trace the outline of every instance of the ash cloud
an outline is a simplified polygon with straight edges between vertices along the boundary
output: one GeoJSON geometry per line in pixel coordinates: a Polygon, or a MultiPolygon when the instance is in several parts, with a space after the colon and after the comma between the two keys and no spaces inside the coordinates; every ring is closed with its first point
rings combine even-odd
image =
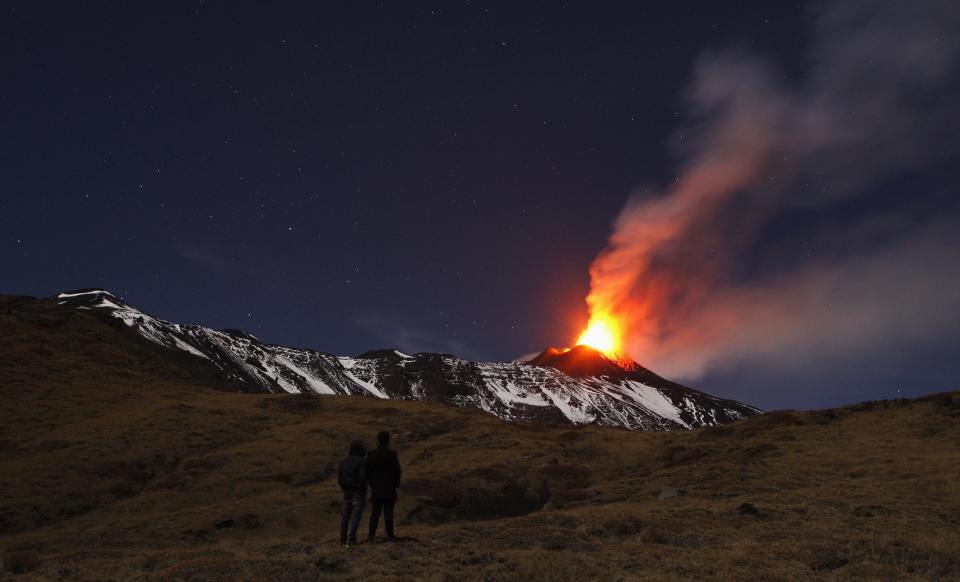
{"type": "Polygon", "coordinates": [[[679,175],[668,189],[634,193],[616,220],[609,243],[591,265],[590,309],[614,311],[627,325],[627,351],[636,359],[669,376],[690,380],[752,360],[812,366],[822,359],[881,351],[894,344],[929,341],[957,331],[960,320],[960,216],[955,191],[924,177],[948,167],[960,130],[957,120],[960,12],[951,2],[840,1],[810,7],[812,30],[802,74],[790,79],[774,63],[740,52],[705,55],[696,62],[687,98],[691,123],[673,140],[680,159],[679,175]]]}

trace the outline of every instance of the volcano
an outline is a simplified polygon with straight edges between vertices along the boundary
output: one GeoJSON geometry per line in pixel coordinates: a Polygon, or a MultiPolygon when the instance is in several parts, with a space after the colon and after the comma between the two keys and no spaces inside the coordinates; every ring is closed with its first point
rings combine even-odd
{"type": "Polygon", "coordinates": [[[743,419],[759,412],[756,408],[731,400],[718,398],[667,380],[631,360],[610,357],[583,344],[568,350],[549,348],[527,362],[471,362],[451,354],[431,353],[410,354],[392,348],[369,351],[357,356],[344,356],[268,343],[239,329],[215,330],[197,325],[171,323],[143,312],[104,289],[81,289],[46,299],[23,298],[13,304],[54,312],[87,327],[110,326],[120,331],[129,353],[142,353],[145,347],[178,366],[195,384],[236,392],[272,392],[334,394],[386,399],[423,400],[481,409],[510,422],[542,422],[615,426],[639,430],[689,429],[743,419]]]}
{"type": "Polygon", "coordinates": [[[553,347],[549,347],[528,362],[533,365],[548,366],[562,371],[572,376],[623,377],[632,371],[642,369],[640,365],[626,358],[612,358],[593,348],[585,345],[578,345],[569,349],[561,349],[553,347]]]}

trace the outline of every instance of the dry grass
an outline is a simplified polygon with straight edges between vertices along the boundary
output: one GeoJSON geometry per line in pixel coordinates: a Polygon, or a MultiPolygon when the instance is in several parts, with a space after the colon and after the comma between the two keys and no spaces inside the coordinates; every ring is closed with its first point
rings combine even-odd
{"type": "Polygon", "coordinates": [[[340,397],[232,394],[199,387],[155,351],[85,313],[61,313],[44,305],[0,303],[0,548],[4,553],[4,577],[46,579],[302,580],[307,579],[461,580],[826,579],[960,579],[960,393],[944,394],[913,401],[882,402],[829,411],[772,413],[733,425],[682,433],[638,433],[612,429],[506,424],[484,413],[429,404],[340,397]],[[338,494],[332,469],[353,437],[369,441],[384,428],[392,430],[405,472],[397,514],[404,543],[364,545],[347,550],[337,546],[338,494]]]}

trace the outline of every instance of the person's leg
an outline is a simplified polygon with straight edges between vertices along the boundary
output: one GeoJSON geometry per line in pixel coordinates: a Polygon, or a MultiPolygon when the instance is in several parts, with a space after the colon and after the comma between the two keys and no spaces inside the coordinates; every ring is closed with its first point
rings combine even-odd
{"type": "Polygon", "coordinates": [[[393,517],[396,498],[391,498],[389,499],[383,500],[383,507],[385,528],[388,539],[392,540],[395,538],[393,517]]]}
{"type": "Polygon", "coordinates": [[[340,530],[340,540],[341,544],[347,543],[348,525],[353,509],[353,498],[345,493],[343,501],[340,530]]]}
{"type": "Polygon", "coordinates": [[[376,498],[371,498],[371,513],[369,523],[369,528],[368,535],[370,542],[374,541],[383,503],[382,499],[376,498]]]}
{"type": "Polygon", "coordinates": [[[352,514],[350,519],[349,538],[350,543],[357,543],[357,539],[356,536],[359,523],[361,518],[364,505],[364,496],[358,494],[354,496],[352,514]]]}

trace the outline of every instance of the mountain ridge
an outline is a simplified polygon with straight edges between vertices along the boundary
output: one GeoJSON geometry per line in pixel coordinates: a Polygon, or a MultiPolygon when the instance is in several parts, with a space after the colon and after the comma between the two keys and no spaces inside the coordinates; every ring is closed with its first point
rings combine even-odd
{"type": "Polygon", "coordinates": [[[633,362],[615,362],[584,345],[565,352],[547,350],[529,362],[473,362],[448,354],[424,353],[408,354],[393,348],[371,350],[354,357],[268,343],[241,329],[215,330],[198,325],[173,323],[144,313],[106,289],[88,288],[58,294],[44,301],[55,301],[58,307],[95,313],[135,333],[135,337],[166,349],[163,353],[221,389],[245,392],[309,392],[410,400],[427,400],[467,407],[476,407],[508,421],[535,421],[616,426],[641,430],[688,429],[738,420],[757,413],[759,409],[731,400],[715,397],[672,382],[633,362]]]}

